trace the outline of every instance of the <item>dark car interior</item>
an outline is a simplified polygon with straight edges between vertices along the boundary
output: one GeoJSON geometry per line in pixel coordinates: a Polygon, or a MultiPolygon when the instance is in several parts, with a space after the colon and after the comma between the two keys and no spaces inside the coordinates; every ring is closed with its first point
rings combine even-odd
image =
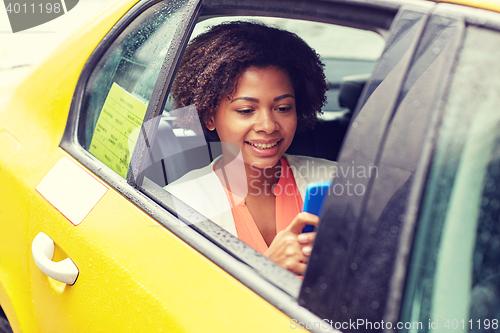
{"type": "Polygon", "coordinates": [[[330,83],[330,88],[327,94],[329,99],[334,98],[340,110],[335,111],[339,115],[332,120],[323,120],[317,123],[314,128],[296,134],[292,143],[287,152],[288,154],[305,155],[333,160],[337,160],[338,154],[349,124],[351,118],[366,82],[369,77],[369,73],[365,74],[355,75],[343,78],[340,84],[330,83]]]}

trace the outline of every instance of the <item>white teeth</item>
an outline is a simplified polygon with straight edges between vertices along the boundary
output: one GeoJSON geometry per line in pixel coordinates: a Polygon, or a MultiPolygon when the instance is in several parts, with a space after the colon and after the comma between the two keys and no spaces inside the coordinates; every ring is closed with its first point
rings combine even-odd
{"type": "Polygon", "coordinates": [[[252,145],[260,149],[268,149],[273,147],[276,146],[279,141],[273,143],[267,144],[254,143],[248,142],[252,145]]]}

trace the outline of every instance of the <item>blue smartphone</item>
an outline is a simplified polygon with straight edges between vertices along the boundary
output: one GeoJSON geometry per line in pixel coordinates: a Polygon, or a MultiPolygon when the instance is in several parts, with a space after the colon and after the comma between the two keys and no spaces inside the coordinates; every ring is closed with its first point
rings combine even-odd
{"type": "MultiPolygon", "coordinates": [[[[306,191],[304,203],[303,208],[303,212],[307,212],[315,215],[320,216],[322,211],[325,198],[327,196],[331,181],[321,181],[317,182],[313,182],[308,184],[306,191]]],[[[315,230],[315,227],[311,225],[307,225],[302,229],[302,233],[311,232],[315,230]]]]}

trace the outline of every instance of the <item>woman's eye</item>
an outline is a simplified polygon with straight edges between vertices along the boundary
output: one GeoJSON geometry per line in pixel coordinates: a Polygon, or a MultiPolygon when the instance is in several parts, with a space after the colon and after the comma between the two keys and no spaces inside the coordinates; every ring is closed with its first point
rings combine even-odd
{"type": "Polygon", "coordinates": [[[237,110],[238,113],[244,114],[248,114],[254,111],[252,110],[254,109],[244,109],[240,110],[237,110]]]}
{"type": "Polygon", "coordinates": [[[287,112],[291,110],[291,107],[280,107],[276,108],[279,112],[287,112]]]}

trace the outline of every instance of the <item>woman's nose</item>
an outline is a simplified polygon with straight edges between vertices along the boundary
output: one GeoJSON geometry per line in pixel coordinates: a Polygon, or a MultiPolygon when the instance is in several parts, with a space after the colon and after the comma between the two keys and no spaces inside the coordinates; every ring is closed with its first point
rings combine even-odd
{"type": "Polygon", "coordinates": [[[279,130],[279,125],[274,118],[272,110],[264,110],[258,113],[255,125],[254,126],[254,130],[257,132],[262,131],[268,134],[272,133],[275,131],[279,130]]]}

